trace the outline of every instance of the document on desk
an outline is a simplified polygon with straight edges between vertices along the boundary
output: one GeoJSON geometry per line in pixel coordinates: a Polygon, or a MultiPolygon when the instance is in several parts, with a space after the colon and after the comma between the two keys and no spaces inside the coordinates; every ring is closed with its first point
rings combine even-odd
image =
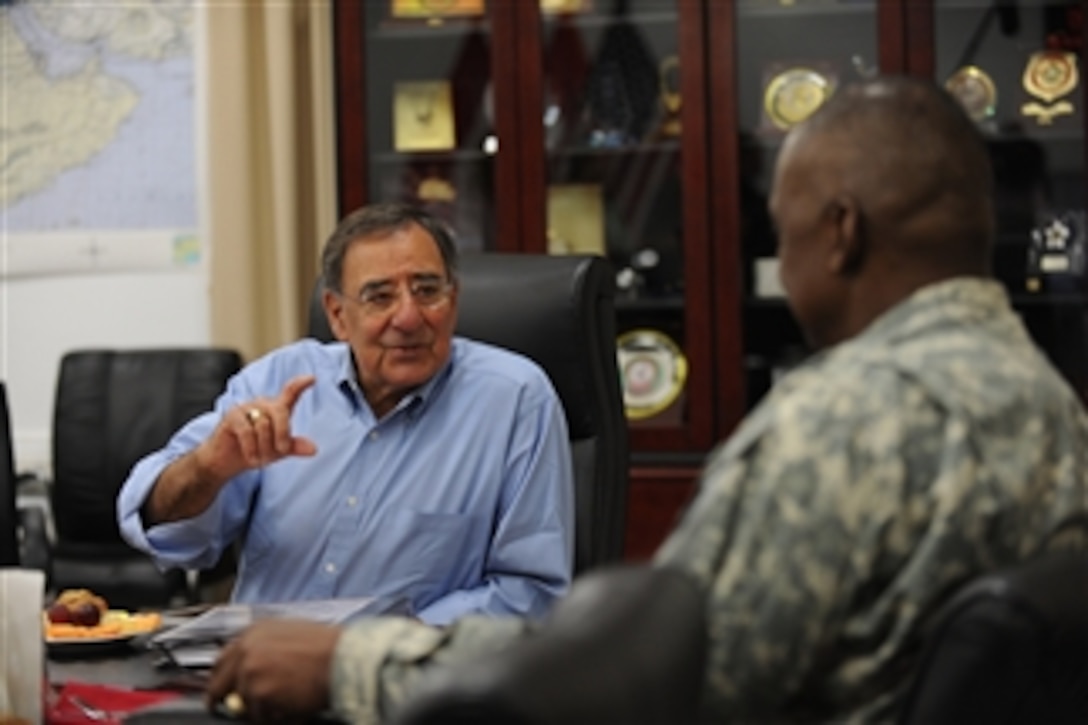
{"type": "Polygon", "coordinates": [[[155,635],[149,641],[149,645],[164,652],[173,663],[183,667],[193,668],[210,667],[214,662],[222,646],[248,626],[261,619],[286,618],[302,619],[334,625],[342,625],[358,617],[388,614],[412,615],[410,604],[405,599],[369,598],[314,600],[282,603],[232,604],[218,605],[189,621],[155,635]]]}

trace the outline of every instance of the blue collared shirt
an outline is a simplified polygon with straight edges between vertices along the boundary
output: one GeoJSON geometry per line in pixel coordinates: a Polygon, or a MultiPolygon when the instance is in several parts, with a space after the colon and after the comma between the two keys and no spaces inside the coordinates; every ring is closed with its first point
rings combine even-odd
{"type": "Polygon", "coordinates": [[[237,539],[244,544],[233,597],[238,602],[281,601],[370,596],[407,597],[421,620],[440,625],[467,613],[539,615],[568,588],[572,574],[574,534],[573,476],[567,429],[561,404],[545,373],[527,358],[487,345],[455,337],[450,359],[435,377],[405,398],[381,420],[376,420],[357,385],[350,352],[345,343],[322,344],[306,339],[275,351],[247,366],[230,381],[212,411],[196,418],[179,430],[163,449],[144,458],[134,468],[119,495],[117,508],[122,534],[133,545],[152,554],[161,565],[206,569],[237,539]],[[318,451],[314,457],[292,457],[238,475],[225,486],[209,509],[193,519],[144,528],[139,511],[164,468],[208,437],[226,410],[255,398],[276,396],[288,380],[303,373],[316,375],[316,384],[302,394],[292,413],[292,434],[312,439],[318,451]]]}

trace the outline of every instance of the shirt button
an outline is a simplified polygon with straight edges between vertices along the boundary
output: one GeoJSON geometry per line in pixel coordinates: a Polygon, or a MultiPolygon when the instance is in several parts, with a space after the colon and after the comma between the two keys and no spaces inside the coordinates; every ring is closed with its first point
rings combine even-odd
{"type": "Polygon", "coordinates": [[[336,572],[336,568],[335,564],[331,563],[326,563],[325,568],[326,572],[331,574],[336,572]]]}
{"type": "Polygon", "coordinates": [[[376,429],[369,434],[370,440],[375,440],[379,437],[379,433],[376,429]]]}
{"type": "Polygon", "coordinates": [[[347,499],[347,504],[350,508],[355,506],[357,502],[357,498],[354,496],[349,496],[347,499]]]}

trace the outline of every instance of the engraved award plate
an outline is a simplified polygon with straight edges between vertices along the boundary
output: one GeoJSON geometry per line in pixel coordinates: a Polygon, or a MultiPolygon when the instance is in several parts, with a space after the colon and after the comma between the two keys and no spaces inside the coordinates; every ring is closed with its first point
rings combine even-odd
{"type": "Polygon", "coordinates": [[[451,90],[448,81],[423,81],[419,82],[400,82],[395,84],[393,109],[394,123],[394,145],[397,151],[441,151],[453,149],[456,145],[451,90]]]}
{"type": "Polygon", "coordinates": [[[548,186],[547,225],[548,254],[605,254],[604,202],[601,186],[594,184],[560,184],[548,186]]]}
{"type": "Polygon", "coordinates": [[[447,17],[465,17],[482,15],[485,11],[484,0],[391,0],[390,14],[395,18],[416,19],[429,19],[447,17]]]}
{"type": "Polygon", "coordinates": [[[766,86],[763,99],[763,106],[767,117],[777,129],[785,131],[803,121],[820,107],[834,91],[834,81],[826,75],[811,68],[798,66],[787,69],[774,76],[766,86]]]}
{"type": "Polygon", "coordinates": [[[688,363],[682,351],[672,339],[660,331],[649,329],[636,329],[622,334],[617,341],[617,351],[626,415],[631,421],[649,418],[665,410],[677,400],[686,382],[688,363]]]}
{"type": "Polygon", "coordinates": [[[991,77],[978,66],[968,65],[957,70],[946,80],[945,87],[960,103],[971,118],[977,122],[992,117],[996,113],[997,92],[996,87],[991,77]]]}

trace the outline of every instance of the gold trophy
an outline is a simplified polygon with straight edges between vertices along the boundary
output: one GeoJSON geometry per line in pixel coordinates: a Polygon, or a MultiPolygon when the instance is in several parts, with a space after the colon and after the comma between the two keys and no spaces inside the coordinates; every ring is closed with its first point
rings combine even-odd
{"type": "Polygon", "coordinates": [[[1063,98],[1076,89],[1079,82],[1076,54],[1057,50],[1036,51],[1029,57],[1022,79],[1024,89],[1039,101],[1030,101],[1022,105],[1020,112],[1026,116],[1034,117],[1040,125],[1051,125],[1055,117],[1073,114],[1075,108],[1072,102],[1063,98]]]}
{"type": "Polygon", "coordinates": [[[673,55],[665,58],[659,66],[659,79],[660,99],[665,112],[665,116],[658,130],[658,135],[662,137],[678,137],[681,132],[681,124],[680,111],[682,101],[680,87],[680,66],[678,57],[673,55]]]}
{"type": "Polygon", "coordinates": [[[969,65],[960,68],[949,77],[945,84],[946,89],[957,99],[967,112],[970,117],[977,122],[992,117],[996,111],[997,94],[996,87],[991,77],[984,71],[976,66],[969,65]]]}

